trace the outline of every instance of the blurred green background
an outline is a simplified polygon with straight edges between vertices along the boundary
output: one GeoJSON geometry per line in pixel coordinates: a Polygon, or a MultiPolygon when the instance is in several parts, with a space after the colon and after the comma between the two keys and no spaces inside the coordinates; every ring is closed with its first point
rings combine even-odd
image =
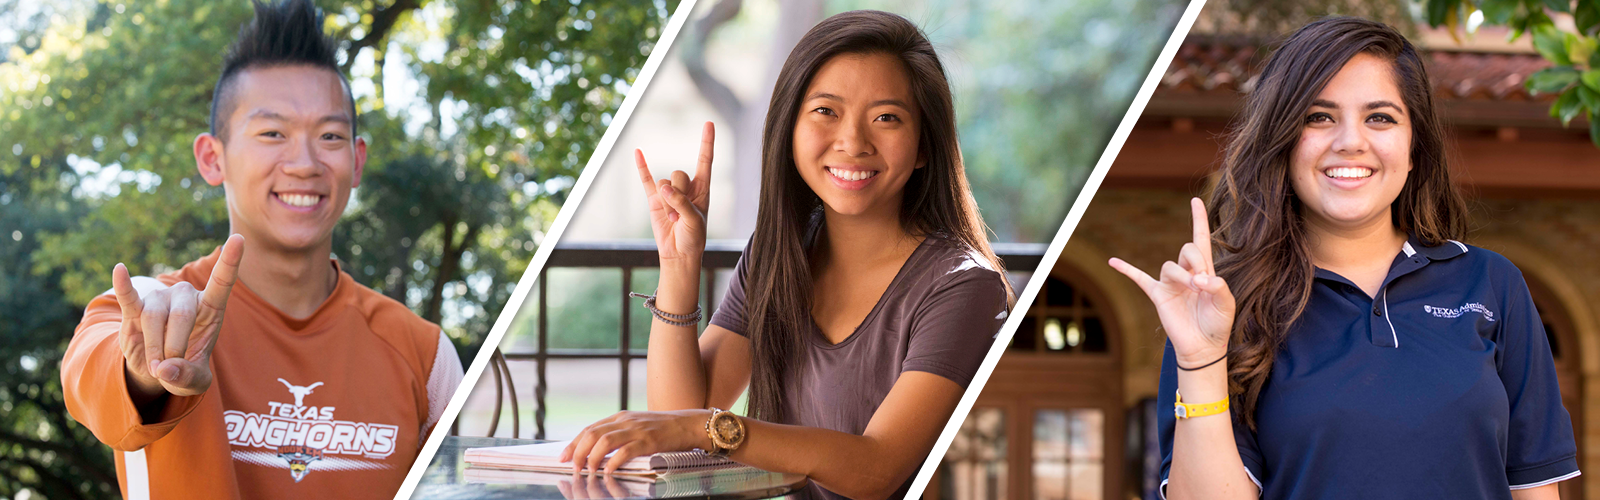
{"type": "MultiPolygon", "coordinates": [[[[164,273],[210,252],[227,234],[223,189],[206,185],[197,175],[190,145],[207,128],[208,106],[223,52],[252,11],[247,1],[177,0],[146,1],[0,0],[0,498],[104,498],[118,492],[110,451],[70,418],[63,405],[58,373],[60,359],[88,299],[110,288],[110,268],[121,261],[143,276],[164,273]]],[[[316,0],[326,13],[326,28],[344,41],[339,56],[352,84],[371,156],[362,184],[335,235],[335,252],[355,279],[407,304],[418,314],[442,325],[467,365],[622,100],[678,1],[575,0],[556,2],[436,0],[316,0]]]]}

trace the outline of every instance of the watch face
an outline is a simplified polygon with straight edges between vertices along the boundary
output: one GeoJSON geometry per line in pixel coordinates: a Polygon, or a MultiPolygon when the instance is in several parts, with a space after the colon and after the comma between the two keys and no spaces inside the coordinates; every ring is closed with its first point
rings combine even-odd
{"type": "Polygon", "coordinates": [[[742,427],[735,417],[729,415],[725,418],[717,418],[713,424],[719,438],[729,444],[736,444],[741,442],[744,436],[742,427]]]}

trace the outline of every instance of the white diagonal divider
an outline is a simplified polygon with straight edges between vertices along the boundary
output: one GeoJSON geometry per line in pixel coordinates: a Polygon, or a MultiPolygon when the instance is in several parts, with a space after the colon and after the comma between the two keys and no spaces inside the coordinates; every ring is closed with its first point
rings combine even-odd
{"type": "Polygon", "coordinates": [[[581,173],[572,190],[540,244],[504,308],[493,325],[483,345],[466,371],[462,386],[458,387],[434,430],[423,447],[396,496],[396,500],[408,500],[419,482],[486,366],[494,349],[500,343],[589,188],[661,64],[667,56],[674,41],[694,9],[697,0],[682,0],[668,22],[610,124],[581,173]]]}
{"type": "Polygon", "coordinates": [[[921,496],[983,388],[1006,349],[1025,314],[1017,313],[1026,311],[1036,297],[1050,271],[1104,179],[1109,168],[1125,143],[1134,125],[1143,112],[1154,91],[1205,4],[1205,0],[1191,0],[1115,132],[1074,202],[1062,225],[1052,240],[1024,290],[1019,296],[1012,313],[1002,327],[994,343],[911,486],[906,498],[916,498],[921,496]]]}

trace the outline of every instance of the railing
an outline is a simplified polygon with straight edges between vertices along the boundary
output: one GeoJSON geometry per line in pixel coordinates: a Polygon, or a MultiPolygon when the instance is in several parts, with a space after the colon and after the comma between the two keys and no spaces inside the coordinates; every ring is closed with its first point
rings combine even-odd
{"type": "MultiPolygon", "coordinates": [[[[614,240],[559,243],[538,276],[535,332],[537,349],[533,352],[502,352],[497,348],[490,365],[495,378],[495,403],[487,435],[495,435],[502,409],[502,400],[510,400],[514,438],[520,436],[520,415],[516,392],[507,360],[535,361],[534,408],[534,439],[545,439],[546,366],[551,359],[618,359],[620,372],[619,410],[628,410],[630,361],[646,358],[646,350],[631,348],[633,334],[629,315],[639,304],[630,302],[626,292],[632,290],[632,271],[637,268],[655,268],[659,266],[657,249],[653,240],[614,240]],[[617,312],[620,316],[619,341],[617,349],[549,349],[547,273],[553,268],[600,268],[619,269],[623,274],[617,312]]],[[[744,240],[709,240],[702,260],[705,313],[701,325],[708,324],[718,298],[714,294],[715,272],[735,267],[745,245],[744,240]]],[[[1045,244],[997,243],[992,247],[1009,272],[1030,273],[1039,266],[1046,248],[1045,244]]]]}

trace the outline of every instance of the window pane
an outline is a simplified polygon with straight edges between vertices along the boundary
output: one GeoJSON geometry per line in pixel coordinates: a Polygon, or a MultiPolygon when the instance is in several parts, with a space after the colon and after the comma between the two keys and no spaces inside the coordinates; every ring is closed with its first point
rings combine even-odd
{"type": "Polygon", "coordinates": [[[1084,318],[1083,325],[1084,337],[1082,350],[1085,352],[1103,353],[1108,351],[1108,344],[1106,332],[1102,321],[1098,318],[1084,318]]]}
{"type": "Polygon", "coordinates": [[[1036,411],[1033,429],[1033,461],[1032,465],[1034,498],[1038,500],[1095,500],[1103,498],[1104,464],[1104,415],[1100,409],[1046,409],[1036,411]]]}
{"type": "Polygon", "coordinates": [[[1031,315],[1027,315],[1021,320],[1012,340],[1011,344],[1008,348],[1012,350],[1025,351],[1036,351],[1038,325],[1037,318],[1031,315]]]}
{"type": "Polygon", "coordinates": [[[974,408],[963,423],[960,431],[953,441],[942,464],[945,470],[942,497],[951,500],[983,500],[1008,498],[1006,489],[1007,473],[1006,411],[1000,408],[974,408]]]}
{"type": "Polygon", "coordinates": [[[1045,304],[1051,306],[1071,306],[1074,296],[1074,290],[1070,284],[1052,276],[1047,278],[1045,294],[1045,304]]]}
{"type": "MultiPolygon", "coordinates": [[[[553,350],[562,349],[604,349],[615,353],[620,345],[620,323],[624,307],[623,298],[625,294],[621,289],[622,273],[616,268],[550,268],[545,273],[550,293],[548,304],[549,318],[549,332],[548,347],[553,350]]],[[[532,346],[510,352],[524,352],[537,350],[536,336],[532,346]]],[[[529,325],[529,333],[536,334],[536,325],[529,325]]],[[[537,303],[529,303],[529,308],[537,311],[537,303]]],[[[619,372],[614,367],[611,372],[619,372]]]]}

